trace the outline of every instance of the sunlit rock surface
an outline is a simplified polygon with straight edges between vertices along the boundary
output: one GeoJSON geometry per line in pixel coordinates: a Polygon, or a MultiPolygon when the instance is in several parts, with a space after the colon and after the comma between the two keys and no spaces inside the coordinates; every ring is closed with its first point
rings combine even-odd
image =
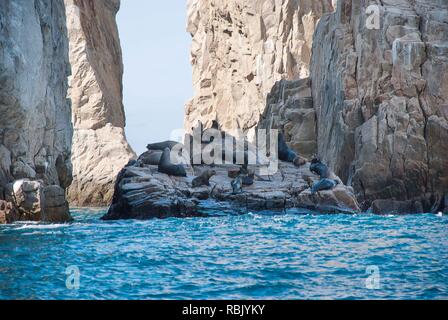
{"type": "MultiPolygon", "coordinates": [[[[338,4],[336,13],[324,16],[319,22],[314,39],[311,71],[313,100],[317,116],[318,150],[324,161],[347,183],[352,185],[365,210],[373,201],[384,199],[399,201],[411,201],[411,207],[426,211],[442,206],[443,195],[448,193],[448,89],[448,2],[428,0],[372,1],[354,1],[340,0],[338,4]],[[368,4],[378,4],[380,21],[379,29],[370,28],[370,14],[365,14],[368,4]],[[416,200],[421,205],[413,205],[416,200]]],[[[407,207],[390,203],[391,208],[407,207]]]]}
{"type": "Polygon", "coordinates": [[[266,97],[276,82],[282,79],[308,78],[313,35],[317,21],[325,13],[334,10],[330,0],[304,0],[296,1],[282,0],[278,1],[268,0],[251,1],[235,0],[228,1],[214,0],[188,0],[188,31],[192,36],[191,62],[193,67],[193,84],[196,96],[186,105],[185,127],[187,131],[196,126],[198,120],[202,121],[206,127],[210,127],[213,120],[217,120],[221,126],[221,129],[233,134],[238,129],[248,131],[255,128],[266,107],[266,97]]]}
{"type": "Polygon", "coordinates": [[[65,0],[67,16],[67,23],[70,45],[70,60],[72,67],[69,95],[72,101],[74,131],[72,156],[74,180],[69,190],[69,199],[71,204],[77,206],[101,206],[110,204],[113,193],[113,188],[116,176],[123,166],[135,155],[125,138],[125,116],[122,100],[122,85],[123,65],[119,37],[115,17],[120,5],[120,0],[65,0]]]}

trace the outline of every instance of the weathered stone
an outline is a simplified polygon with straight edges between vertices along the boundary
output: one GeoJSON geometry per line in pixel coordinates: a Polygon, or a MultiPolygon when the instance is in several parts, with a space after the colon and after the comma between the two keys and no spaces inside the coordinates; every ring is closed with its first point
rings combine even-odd
{"type": "Polygon", "coordinates": [[[72,72],[69,94],[72,101],[74,130],[72,161],[73,165],[74,179],[68,193],[71,204],[81,206],[97,206],[110,204],[112,198],[114,182],[117,174],[128,161],[135,156],[125,137],[125,118],[122,100],[122,81],[123,69],[121,49],[115,17],[120,5],[120,0],[65,0],[67,17],[67,22],[70,45],[70,60],[72,67],[72,72]]]}
{"type": "MultiPolygon", "coordinates": [[[[195,96],[186,106],[185,128],[189,132],[199,119],[209,129],[213,120],[217,120],[223,130],[235,135],[238,129],[245,131],[254,130],[266,106],[266,97],[276,82],[285,79],[308,78],[314,28],[322,14],[333,11],[332,0],[275,1],[269,0],[246,1],[242,0],[223,1],[219,0],[188,0],[188,22],[187,29],[192,36],[191,62],[193,67],[193,81],[195,96]]],[[[308,150],[313,148],[309,145],[308,150]]],[[[309,92],[305,95],[310,96],[309,92]]]]}
{"type": "MultiPolygon", "coordinates": [[[[212,168],[218,173],[210,179],[210,187],[205,186],[196,189],[192,188],[192,181],[195,175],[190,175],[186,177],[171,177],[157,172],[157,166],[129,166],[124,168],[119,175],[116,185],[113,203],[104,219],[108,220],[123,219],[144,219],[173,217],[206,216],[216,214],[215,207],[220,212],[227,210],[234,212],[243,212],[269,210],[283,210],[296,207],[302,207],[324,211],[330,208],[334,212],[360,212],[351,188],[340,185],[335,190],[326,192],[325,196],[311,200],[305,194],[309,188],[305,179],[313,175],[309,169],[309,165],[305,165],[300,168],[295,167],[292,163],[285,163],[281,162],[277,173],[267,179],[257,180],[250,186],[243,187],[243,194],[233,194],[231,184],[232,178],[228,177],[229,171],[234,172],[239,171],[239,167],[232,165],[216,165],[212,168]]],[[[196,172],[203,172],[206,166],[195,166],[196,172]]],[[[250,171],[258,168],[250,167],[250,171]]]]}
{"type": "Polygon", "coordinates": [[[316,123],[315,119],[316,117],[312,101],[310,82],[309,78],[291,81],[282,80],[276,83],[267,97],[267,104],[264,112],[261,116],[257,128],[260,129],[277,129],[284,133],[285,139],[288,145],[301,156],[311,158],[317,151],[316,123]]]}
{"type": "MultiPolygon", "coordinates": [[[[368,28],[365,11],[370,2],[358,2],[340,0],[335,13],[323,17],[318,24],[314,38],[311,71],[313,100],[317,117],[318,153],[345,183],[352,184],[364,210],[369,208],[373,201],[380,199],[399,201],[423,201],[427,194],[444,195],[448,189],[448,146],[444,142],[448,137],[448,117],[443,108],[448,104],[448,58],[445,50],[448,45],[448,3],[441,1],[417,0],[383,1],[379,4],[381,24],[379,30],[368,28]]],[[[432,205],[424,206],[423,211],[428,211],[432,205]]],[[[395,202],[389,202],[395,209],[395,202]]]]}
{"type": "Polygon", "coordinates": [[[46,186],[43,191],[44,193],[44,208],[41,219],[42,221],[47,222],[57,223],[70,221],[72,220],[69,211],[69,206],[67,201],[65,197],[65,191],[60,186],[46,186]]]}
{"type": "Polygon", "coordinates": [[[405,214],[424,213],[424,209],[420,201],[405,201],[383,200],[376,200],[372,202],[371,211],[376,214],[405,214]]]}
{"type": "Polygon", "coordinates": [[[3,224],[9,224],[14,222],[18,220],[19,216],[17,211],[13,204],[13,203],[2,200],[0,200],[0,225],[3,224]]]}
{"type": "Polygon", "coordinates": [[[39,181],[32,181],[25,179],[22,180],[18,180],[13,183],[8,185],[7,188],[6,200],[12,203],[17,209],[19,213],[19,221],[42,221],[42,214],[44,207],[44,203],[43,184],[39,181]]]}
{"type": "Polygon", "coordinates": [[[68,44],[63,0],[47,1],[42,0],[30,1],[21,1],[5,0],[0,3],[0,60],[0,184],[4,185],[17,179],[34,178],[43,180],[47,184],[60,184],[56,168],[56,159],[60,156],[66,157],[70,155],[72,131],[70,104],[66,98],[67,88],[67,77],[70,71],[68,60],[68,44]]]}

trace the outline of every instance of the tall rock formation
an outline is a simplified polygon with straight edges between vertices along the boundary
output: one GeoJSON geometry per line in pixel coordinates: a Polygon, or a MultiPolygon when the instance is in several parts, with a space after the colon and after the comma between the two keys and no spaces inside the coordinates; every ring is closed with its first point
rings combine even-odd
{"type": "Polygon", "coordinates": [[[368,207],[372,201],[380,199],[393,199],[399,201],[410,201],[413,205],[425,210],[438,203],[448,191],[448,69],[448,5],[446,1],[428,0],[349,1],[339,0],[336,13],[325,16],[319,21],[314,40],[311,72],[313,97],[318,121],[318,148],[320,154],[343,179],[353,185],[360,200],[364,200],[364,208],[368,207]],[[380,19],[378,29],[374,26],[376,17],[380,19]],[[377,5],[367,10],[370,4],[377,5]]]}
{"type": "Polygon", "coordinates": [[[115,177],[118,173],[129,160],[135,156],[125,137],[125,118],[122,100],[122,81],[123,69],[122,56],[118,32],[115,18],[120,6],[120,0],[65,0],[70,48],[70,60],[72,67],[72,73],[69,92],[72,102],[74,131],[72,160],[74,180],[69,190],[69,198],[72,205],[85,206],[101,206],[110,204],[113,194],[115,177]]]}
{"type": "Polygon", "coordinates": [[[1,0],[0,5],[0,199],[12,201],[2,207],[18,206],[21,211],[18,220],[26,215],[26,210],[21,206],[22,202],[30,205],[36,214],[28,218],[39,220],[41,216],[45,216],[45,200],[43,194],[47,191],[50,208],[47,213],[52,215],[56,209],[68,218],[68,208],[65,201],[64,190],[72,181],[70,160],[72,133],[70,104],[67,98],[67,79],[70,69],[68,61],[68,47],[64,5],[63,0],[37,0],[31,1],[1,0]],[[17,196],[21,191],[34,195],[20,201],[17,196]],[[36,181],[32,183],[23,182],[28,179],[36,181]],[[21,189],[32,184],[33,188],[21,189]],[[51,187],[45,191],[41,188],[51,187]]]}
{"type": "Polygon", "coordinates": [[[210,127],[213,120],[217,120],[224,130],[234,133],[238,129],[246,131],[254,129],[265,109],[267,96],[276,82],[282,79],[308,78],[312,43],[316,23],[323,14],[333,10],[332,0],[259,0],[255,1],[235,0],[224,1],[218,0],[188,0],[188,23],[187,30],[191,33],[193,40],[191,52],[191,61],[193,68],[193,81],[195,96],[186,106],[185,129],[189,130],[196,125],[198,120],[202,121],[206,127],[210,127]]]}

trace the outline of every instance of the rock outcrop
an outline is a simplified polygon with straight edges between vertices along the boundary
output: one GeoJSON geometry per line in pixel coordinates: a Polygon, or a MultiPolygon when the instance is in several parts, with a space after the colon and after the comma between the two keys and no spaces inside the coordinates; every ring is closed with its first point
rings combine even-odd
{"type": "Polygon", "coordinates": [[[275,84],[267,98],[267,103],[266,108],[260,119],[257,128],[262,129],[277,129],[282,131],[289,146],[301,156],[311,159],[313,155],[317,153],[316,119],[311,92],[310,78],[295,80],[282,80],[275,84]]]}
{"type": "Polygon", "coordinates": [[[104,219],[108,220],[127,219],[143,219],[177,217],[209,216],[227,214],[244,213],[267,210],[272,211],[283,211],[288,209],[301,208],[315,210],[325,213],[358,213],[360,210],[352,189],[341,185],[332,190],[311,194],[308,181],[317,181],[318,177],[311,173],[307,164],[298,169],[293,164],[281,162],[277,173],[266,180],[256,180],[252,186],[243,187],[243,194],[233,194],[231,183],[232,179],[228,177],[229,170],[236,171],[237,166],[227,165],[217,165],[212,168],[217,173],[210,180],[210,185],[192,189],[193,178],[208,168],[204,166],[194,166],[194,173],[185,178],[169,176],[158,172],[157,166],[144,165],[137,162],[126,166],[120,173],[115,188],[113,203],[104,219]]]}
{"type": "MultiPolygon", "coordinates": [[[[72,132],[70,103],[67,99],[67,77],[70,72],[64,1],[60,0],[48,1],[43,0],[27,1],[1,0],[0,6],[0,201],[9,197],[9,189],[12,184],[17,186],[21,179],[35,180],[25,186],[37,184],[42,187],[55,186],[63,190],[69,186],[72,180],[70,159],[71,151],[72,132]]],[[[9,217],[1,220],[10,222],[17,218],[15,212],[21,212],[22,216],[37,214],[35,203],[40,204],[45,198],[37,189],[33,191],[37,198],[27,197],[32,188],[27,187],[12,201],[2,201],[0,205],[0,214],[9,217]]],[[[62,214],[68,217],[68,207],[62,214]]]]}
{"type": "Polygon", "coordinates": [[[188,31],[192,36],[191,62],[193,67],[193,81],[195,96],[186,106],[185,127],[187,131],[196,126],[198,120],[202,121],[207,129],[212,126],[212,120],[217,120],[223,130],[235,135],[238,128],[251,135],[266,107],[266,97],[276,82],[282,79],[308,78],[312,43],[316,23],[323,14],[333,10],[332,0],[281,0],[277,1],[269,0],[250,1],[236,0],[227,1],[215,0],[188,0],[188,31]]]}
{"type": "Polygon", "coordinates": [[[72,101],[74,132],[72,152],[73,173],[74,179],[69,191],[69,200],[72,205],[81,206],[98,206],[109,205],[112,199],[114,182],[117,174],[128,161],[135,156],[125,137],[125,116],[122,100],[122,85],[123,65],[119,37],[115,17],[120,5],[120,0],[65,0],[70,48],[70,60],[72,67],[69,94],[72,101]]]}
{"type": "MultiPolygon", "coordinates": [[[[314,37],[311,70],[313,99],[318,121],[318,153],[342,179],[353,186],[365,210],[374,200],[389,199],[398,203],[389,203],[392,208],[418,208],[425,211],[438,206],[448,192],[448,82],[448,5],[447,1],[423,0],[355,1],[339,0],[336,13],[324,16],[320,21],[314,37]],[[407,200],[412,206],[402,206],[407,200]],[[379,24],[375,26],[375,19],[379,19],[379,24]],[[370,4],[376,5],[368,10],[370,4]]],[[[374,209],[381,207],[377,201],[374,209]]]]}

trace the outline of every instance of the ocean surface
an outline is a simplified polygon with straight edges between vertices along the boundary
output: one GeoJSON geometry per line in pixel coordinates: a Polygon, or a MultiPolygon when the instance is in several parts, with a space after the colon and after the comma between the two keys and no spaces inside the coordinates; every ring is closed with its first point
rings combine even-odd
{"type": "Polygon", "coordinates": [[[266,213],[239,215],[229,215],[207,218],[104,222],[100,220],[105,210],[76,209],[72,213],[76,221],[69,224],[52,225],[24,223],[0,227],[0,299],[448,299],[448,217],[429,215],[386,216],[364,215],[317,215],[306,211],[278,214],[266,213]]]}

